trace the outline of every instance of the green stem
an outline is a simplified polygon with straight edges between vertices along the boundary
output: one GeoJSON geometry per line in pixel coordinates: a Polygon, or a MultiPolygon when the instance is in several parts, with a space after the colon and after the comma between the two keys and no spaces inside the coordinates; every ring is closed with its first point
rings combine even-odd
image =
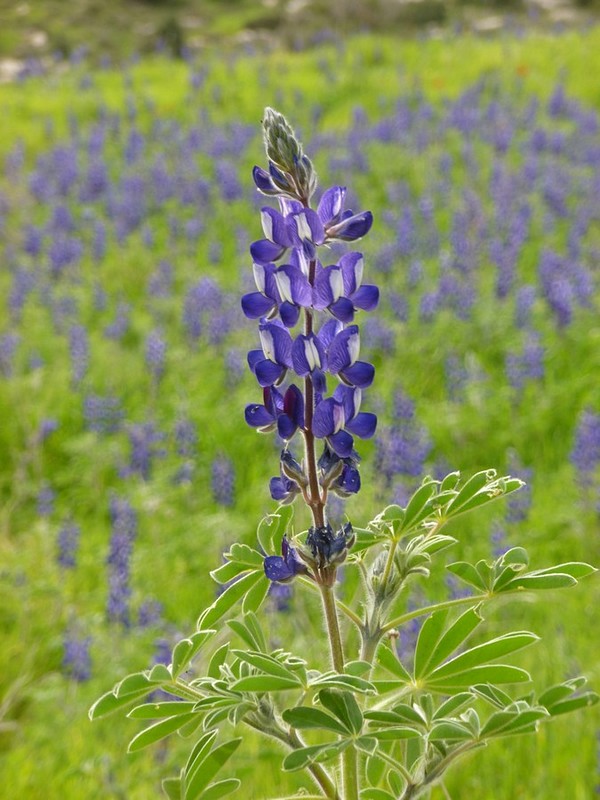
{"type": "Polygon", "coordinates": [[[441,609],[464,605],[477,604],[491,599],[492,594],[481,594],[445,601],[408,612],[385,624],[382,629],[382,635],[415,618],[429,614],[441,609]]]}
{"type": "MultiPolygon", "coordinates": [[[[352,609],[340,600],[336,598],[336,606],[341,611],[360,629],[362,626],[362,620],[352,609]]],[[[298,575],[297,580],[309,587],[314,591],[319,591],[319,586],[314,581],[298,575]]]]}
{"type": "Polygon", "coordinates": [[[332,664],[335,670],[339,673],[343,673],[344,669],[344,657],[337,613],[336,604],[336,600],[333,587],[320,584],[319,586],[321,593],[329,637],[332,664]]]}

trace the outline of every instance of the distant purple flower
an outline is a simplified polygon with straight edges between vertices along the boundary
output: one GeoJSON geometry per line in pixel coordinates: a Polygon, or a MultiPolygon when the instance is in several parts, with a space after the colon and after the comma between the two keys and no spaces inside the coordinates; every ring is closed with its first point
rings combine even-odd
{"type": "Polygon", "coordinates": [[[39,491],[37,495],[37,511],[38,515],[44,517],[52,515],[54,511],[54,506],[56,494],[50,485],[51,484],[45,483],[39,491]]]}
{"type": "Polygon", "coordinates": [[[80,526],[70,520],[65,520],[58,533],[58,550],[57,561],[62,567],[69,568],[75,567],[76,563],[76,558],[79,547],[81,532],[80,526]]]}
{"type": "Polygon", "coordinates": [[[492,526],[490,537],[490,539],[492,546],[492,550],[494,558],[497,558],[505,554],[509,547],[506,537],[506,531],[502,524],[496,522],[492,526]]]}
{"type": "Polygon", "coordinates": [[[73,632],[67,632],[64,637],[62,666],[64,673],[77,682],[84,682],[90,679],[91,675],[91,663],[90,648],[92,641],[92,636],[82,637],[73,632]]]}
{"type": "Polygon", "coordinates": [[[113,433],[120,429],[124,414],[120,401],[117,397],[89,394],[84,397],[83,404],[83,414],[87,429],[99,433],[104,434],[113,433]]]}
{"type": "Polygon", "coordinates": [[[160,381],[164,373],[165,365],[166,343],[160,331],[156,330],[149,333],[146,338],[145,349],[145,360],[153,380],[157,383],[160,381]]]}
{"type": "Polygon", "coordinates": [[[76,386],[81,383],[87,371],[89,363],[89,341],[86,328],[81,324],[72,325],[69,332],[69,347],[73,382],[76,386]]]}
{"type": "Polygon", "coordinates": [[[219,454],[213,461],[211,471],[211,487],[214,500],[217,504],[225,506],[232,506],[234,503],[235,481],[235,475],[234,466],[231,460],[223,454],[219,454]]]}
{"type": "Polygon", "coordinates": [[[104,328],[104,334],[108,339],[120,340],[127,332],[130,326],[130,320],[131,306],[125,302],[119,302],[116,309],[114,320],[104,328]]]}
{"type": "Polygon", "coordinates": [[[5,377],[11,377],[13,373],[14,358],[20,339],[19,334],[10,333],[0,334],[0,374],[5,377]]]}
{"type": "Polygon", "coordinates": [[[133,544],[137,533],[137,516],[127,499],[114,495],[110,501],[110,514],[112,527],[109,554],[107,560],[109,590],[107,604],[107,614],[109,621],[118,622],[126,626],[130,623],[129,603],[131,594],[130,581],[130,562],[133,544]]]}
{"type": "Polygon", "coordinates": [[[585,486],[592,484],[595,472],[600,464],[600,414],[588,408],[582,411],[579,416],[575,433],[573,446],[571,452],[571,461],[578,473],[581,483],[585,486]]]}
{"type": "Polygon", "coordinates": [[[544,376],[544,360],[545,350],[536,337],[530,336],[526,342],[521,353],[508,353],[506,359],[506,373],[510,383],[515,389],[520,390],[524,387],[526,381],[541,380],[544,376]]]}
{"type": "Polygon", "coordinates": [[[193,458],[197,455],[198,435],[196,426],[192,420],[183,418],[176,422],[174,429],[174,434],[177,454],[186,458],[193,458]]]}
{"type": "Polygon", "coordinates": [[[165,436],[158,430],[152,422],[129,425],[127,429],[130,447],[130,454],[128,466],[123,471],[124,476],[136,474],[146,481],[150,479],[155,458],[164,456],[164,451],[157,446],[165,436]]]}
{"type": "Polygon", "coordinates": [[[59,421],[53,418],[44,418],[41,422],[38,428],[36,436],[36,441],[41,444],[59,428],[59,421]]]}
{"type": "Polygon", "coordinates": [[[140,606],[138,613],[138,624],[141,628],[156,626],[162,621],[163,605],[159,602],[155,600],[145,600],[140,606]]]}

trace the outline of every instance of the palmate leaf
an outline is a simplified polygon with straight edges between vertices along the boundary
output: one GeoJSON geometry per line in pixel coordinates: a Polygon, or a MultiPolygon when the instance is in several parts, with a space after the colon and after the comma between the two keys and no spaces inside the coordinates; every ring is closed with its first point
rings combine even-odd
{"type": "Polygon", "coordinates": [[[442,610],[432,613],[425,621],[420,630],[414,656],[414,677],[419,679],[430,673],[467,639],[475,629],[483,621],[476,609],[467,609],[450,627],[446,627],[449,611],[442,610]]]}
{"type": "Polygon", "coordinates": [[[296,677],[281,677],[270,675],[251,675],[242,678],[232,684],[231,689],[238,692],[252,692],[261,693],[303,688],[302,685],[296,677]]]}
{"type": "Polygon", "coordinates": [[[241,660],[269,675],[291,679],[297,683],[299,682],[296,673],[272,656],[261,652],[240,650],[231,650],[232,654],[241,660]]]}
{"type": "Polygon", "coordinates": [[[272,514],[268,515],[262,519],[258,526],[257,533],[258,541],[264,553],[268,554],[281,553],[281,542],[285,533],[289,530],[294,514],[294,510],[292,505],[282,505],[272,514]]]}
{"type": "Polygon", "coordinates": [[[166,737],[180,728],[197,716],[193,711],[185,714],[169,717],[160,721],[138,733],[130,742],[128,748],[128,752],[135,752],[144,748],[166,737]]]}
{"type": "Polygon", "coordinates": [[[318,729],[329,730],[346,737],[351,732],[345,724],[331,715],[319,709],[306,706],[299,706],[297,707],[283,711],[282,716],[285,722],[295,728],[300,729],[318,729]]]}
{"type": "Polygon", "coordinates": [[[209,797],[217,798],[229,793],[239,786],[239,781],[235,781],[236,786],[229,782],[221,782],[223,793],[219,795],[219,790],[212,788],[220,784],[214,784],[209,788],[210,783],[221,768],[229,759],[238,748],[242,740],[241,738],[232,739],[210,750],[206,746],[207,738],[203,737],[201,747],[195,752],[194,757],[189,759],[184,772],[184,800],[196,800],[200,797],[204,798],[209,797]],[[225,790],[229,786],[233,787],[225,790]]]}
{"type": "Polygon", "coordinates": [[[346,691],[333,691],[329,689],[325,689],[319,692],[319,699],[323,706],[329,710],[342,724],[348,732],[357,734],[361,731],[363,723],[363,715],[353,694],[346,691]]]}
{"type": "Polygon", "coordinates": [[[173,678],[177,677],[186,670],[190,663],[200,651],[202,647],[217,631],[213,629],[198,631],[189,637],[178,642],[173,649],[170,671],[173,678]]]}
{"type": "Polygon", "coordinates": [[[343,739],[335,742],[332,742],[300,748],[289,753],[283,761],[283,767],[284,771],[296,771],[305,767],[314,762],[321,763],[332,760],[337,757],[349,746],[351,740],[343,739]]]}
{"type": "Polygon", "coordinates": [[[198,620],[198,628],[208,628],[220,619],[258,583],[264,578],[264,573],[261,566],[261,571],[254,571],[242,576],[228,587],[209,608],[205,610],[198,620]]]}

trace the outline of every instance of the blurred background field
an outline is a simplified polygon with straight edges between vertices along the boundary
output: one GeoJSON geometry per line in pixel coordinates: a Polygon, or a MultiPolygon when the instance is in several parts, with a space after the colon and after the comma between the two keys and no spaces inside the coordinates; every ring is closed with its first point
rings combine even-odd
{"type": "MultiPolygon", "coordinates": [[[[186,741],[127,757],[125,747],[137,724],[120,720],[90,724],[86,708],[121,675],[164,658],[175,636],[188,632],[217,589],[207,576],[231,541],[252,541],[259,518],[274,508],[266,483],[276,473],[277,447],[244,425],[243,406],[260,398],[244,356],[256,333],[239,309],[239,297],[253,285],[247,245],[261,234],[251,166],[263,162],[259,123],[264,105],[274,105],[293,122],[320,175],[321,186],[348,184],[355,210],[372,209],[376,225],[363,243],[367,277],[382,289],[380,309],[361,323],[363,349],[379,370],[363,404],[381,417],[375,440],[361,444],[363,491],[333,514],[363,525],[383,504],[404,499],[423,475],[495,467],[526,479],[529,488],[509,503],[479,514],[452,532],[461,540],[447,559],[487,557],[514,543],[528,547],[533,568],[572,559],[600,563],[600,84],[600,28],[593,27],[594,4],[560,6],[571,18],[538,6],[484,7],[443,4],[445,20],[394,21],[398,34],[380,32],[386,17],[354,18],[342,2],[300,7],[309,22],[289,26],[289,8],[238,2],[197,4],[202,36],[181,23],[192,3],[71,4],[0,2],[0,54],[14,69],[0,91],[3,133],[0,144],[0,781],[14,799],[158,798],[160,779],[181,764],[186,741]],[[501,20],[490,39],[474,30],[487,15],[501,20]],[[278,24],[255,24],[257,9],[278,24]]],[[[597,709],[550,725],[540,736],[493,747],[452,775],[447,785],[453,800],[590,800],[598,786],[597,709]]],[[[488,611],[491,629],[528,628],[544,638],[523,660],[545,684],[583,672],[598,687],[599,580],[591,578],[575,590],[488,611]]],[[[295,777],[281,775],[279,751],[246,735],[237,769],[251,797],[268,798],[296,790],[295,777]]],[[[310,602],[297,593],[268,600],[272,641],[319,648],[305,637],[310,602]]],[[[438,597],[446,589],[442,578],[429,590],[438,597]]]]}

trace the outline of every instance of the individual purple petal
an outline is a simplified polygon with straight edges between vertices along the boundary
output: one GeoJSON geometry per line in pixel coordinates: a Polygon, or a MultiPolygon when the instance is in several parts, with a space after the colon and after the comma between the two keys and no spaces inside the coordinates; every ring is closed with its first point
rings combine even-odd
{"type": "MultiPolygon", "coordinates": [[[[279,503],[288,499],[291,492],[294,488],[298,489],[297,485],[292,481],[284,477],[274,477],[270,479],[269,486],[271,497],[279,503]]],[[[271,558],[278,558],[276,557],[268,557],[271,558]]]]}
{"type": "Polygon", "coordinates": [[[361,390],[357,388],[352,388],[341,384],[336,387],[333,396],[334,400],[341,404],[345,420],[351,420],[359,412],[362,398],[362,394],[361,390]]]}
{"type": "Polygon", "coordinates": [[[354,494],[359,492],[361,485],[360,473],[357,468],[345,464],[341,474],[336,483],[340,491],[345,494],[354,494]]]}
{"type": "Polygon", "coordinates": [[[335,186],[326,190],[323,194],[318,204],[317,211],[319,217],[324,226],[336,224],[342,212],[347,187],[335,186]]]}
{"type": "Polygon", "coordinates": [[[313,294],[313,305],[318,310],[323,310],[338,300],[343,294],[344,286],[342,273],[339,267],[335,266],[331,266],[319,271],[315,280],[313,294]]]}
{"type": "Polygon", "coordinates": [[[367,284],[360,287],[352,297],[352,301],[355,308],[361,309],[367,311],[371,311],[377,306],[379,299],[379,290],[377,286],[367,284]]]}
{"type": "Polygon", "coordinates": [[[281,414],[277,420],[277,428],[279,436],[285,441],[289,441],[293,437],[297,430],[297,426],[293,420],[286,414],[281,414]]]}
{"type": "Polygon", "coordinates": [[[266,428],[275,424],[275,419],[267,410],[264,406],[257,404],[250,405],[247,405],[245,411],[245,419],[248,425],[253,427],[266,428]]]}
{"type": "Polygon", "coordinates": [[[258,291],[277,302],[281,301],[279,295],[274,275],[276,269],[275,264],[270,262],[265,264],[253,263],[253,274],[258,291]]]}
{"type": "Polygon", "coordinates": [[[328,436],[327,440],[334,451],[340,458],[346,458],[350,456],[353,450],[353,437],[343,430],[341,430],[336,433],[328,436]]]}
{"type": "Polygon", "coordinates": [[[286,327],[291,328],[296,325],[300,314],[300,307],[286,301],[285,301],[280,305],[279,311],[282,321],[286,327]]]}
{"type": "Polygon", "coordinates": [[[328,363],[329,371],[333,374],[337,374],[342,370],[352,365],[357,360],[360,349],[360,342],[358,326],[352,325],[338,333],[328,349],[328,363]]]}
{"type": "Polygon", "coordinates": [[[324,366],[325,360],[325,351],[319,339],[313,334],[308,336],[301,334],[296,339],[292,347],[292,361],[293,367],[298,375],[304,376],[316,369],[320,369],[324,366]]]}
{"type": "Polygon", "coordinates": [[[264,352],[260,349],[255,349],[248,352],[247,359],[250,368],[253,373],[255,372],[257,364],[264,359],[264,352]]]}
{"type": "Polygon", "coordinates": [[[331,343],[337,334],[342,330],[342,326],[340,322],[334,319],[330,319],[321,326],[317,334],[318,339],[326,350],[328,350],[331,343]]]}
{"type": "Polygon", "coordinates": [[[259,327],[259,334],[260,340],[265,357],[270,360],[286,367],[291,367],[292,363],[291,359],[292,339],[289,333],[285,327],[276,321],[262,324],[259,327]]]}
{"type": "Polygon", "coordinates": [[[363,439],[372,437],[375,431],[377,424],[377,418],[375,414],[366,412],[359,412],[351,421],[346,423],[346,428],[352,432],[355,435],[363,439]]]}
{"type": "Polygon", "coordinates": [[[349,386],[355,386],[362,389],[371,385],[374,379],[375,369],[373,365],[367,362],[357,361],[355,364],[344,369],[339,372],[340,379],[349,386]]]}
{"type": "Polygon", "coordinates": [[[250,247],[250,252],[254,261],[260,264],[265,264],[276,261],[284,254],[286,248],[278,244],[272,242],[267,239],[261,239],[252,243],[250,247]]]}
{"type": "Polygon", "coordinates": [[[298,267],[286,263],[275,271],[275,279],[280,296],[283,300],[303,307],[309,307],[312,303],[312,290],[308,280],[298,267]]]}
{"type": "Polygon", "coordinates": [[[283,215],[276,210],[270,207],[263,207],[261,210],[261,220],[266,239],[285,248],[289,247],[292,243],[287,224],[283,215]]]}
{"type": "Polygon", "coordinates": [[[304,397],[302,392],[295,384],[291,384],[288,388],[283,398],[283,412],[291,418],[297,426],[304,427],[304,397]]]}
{"type": "Polygon", "coordinates": [[[292,567],[288,566],[283,557],[279,556],[267,556],[264,561],[264,569],[266,577],[271,581],[282,582],[286,582],[295,577],[295,573],[292,567]]]}
{"type": "Polygon", "coordinates": [[[338,319],[342,322],[347,323],[352,322],[354,315],[354,306],[353,301],[345,297],[341,297],[341,298],[329,306],[329,311],[338,319]]]}
{"type": "Polygon", "coordinates": [[[325,236],[323,226],[318,215],[314,210],[307,208],[303,208],[302,210],[289,215],[289,231],[296,247],[302,248],[308,243],[319,245],[323,243],[325,236]]]}
{"type": "Polygon", "coordinates": [[[350,297],[358,290],[362,283],[364,264],[362,253],[356,252],[345,253],[339,261],[339,265],[343,277],[344,295],[350,297]]]}
{"type": "Polygon", "coordinates": [[[338,423],[339,411],[341,410],[343,415],[343,410],[339,404],[332,398],[327,398],[316,405],[313,416],[313,433],[318,438],[323,438],[332,434],[339,428],[338,423]]]}
{"type": "Polygon", "coordinates": [[[258,166],[254,166],[252,173],[255,184],[259,191],[267,195],[276,195],[279,191],[273,182],[268,172],[258,166]]]}
{"type": "Polygon", "coordinates": [[[263,359],[256,364],[255,367],[254,372],[260,386],[265,387],[274,385],[279,383],[285,375],[286,367],[276,363],[268,359],[263,359]]]}
{"type": "Polygon", "coordinates": [[[259,292],[255,292],[243,295],[241,302],[242,309],[246,317],[253,319],[257,319],[267,315],[277,306],[271,298],[266,297],[259,292]]]}
{"type": "Polygon", "coordinates": [[[353,241],[363,237],[368,233],[372,225],[373,219],[371,211],[356,214],[341,221],[337,224],[327,229],[327,235],[329,239],[339,239],[343,241],[353,241]]]}

